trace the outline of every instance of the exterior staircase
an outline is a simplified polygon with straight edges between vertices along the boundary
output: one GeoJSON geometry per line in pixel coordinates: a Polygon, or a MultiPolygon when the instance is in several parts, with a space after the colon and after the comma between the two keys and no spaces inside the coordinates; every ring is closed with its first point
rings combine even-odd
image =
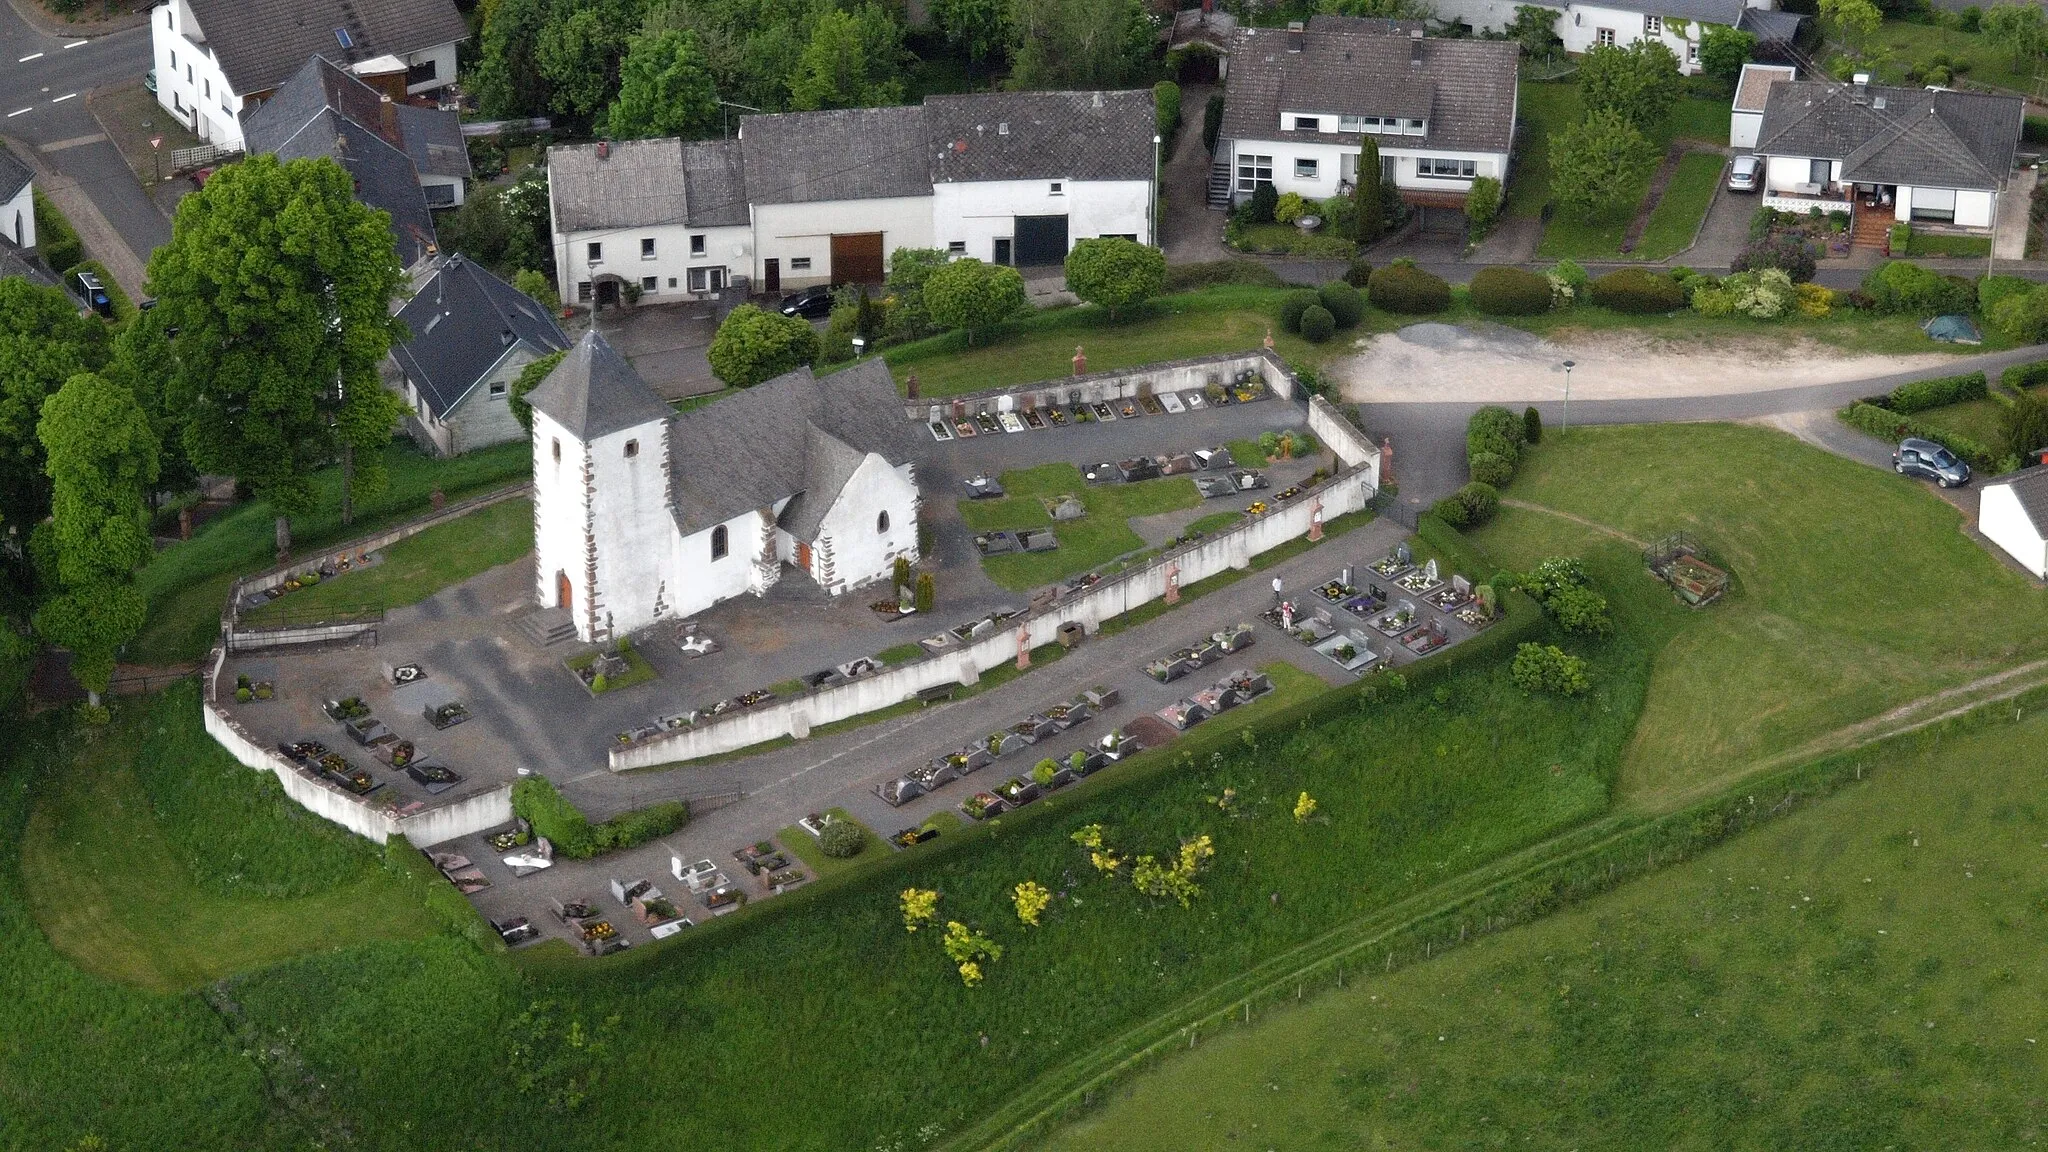
{"type": "Polygon", "coordinates": [[[521,631],[538,646],[544,649],[560,643],[573,641],[577,638],[575,626],[568,611],[560,608],[536,608],[517,618],[516,622],[521,631]]]}
{"type": "Polygon", "coordinates": [[[1866,249],[1882,252],[1886,244],[1889,231],[1895,221],[1892,213],[1883,207],[1867,208],[1859,203],[1853,210],[1851,229],[1851,250],[1866,249]]]}
{"type": "Polygon", "coordinates": [[[1227,211],[1230,206],[1231,184],[1231,168],[1229,160],[1226,156],[1212,163],[1207,186],[1207,206],[1212,209],[1227,211]]]}

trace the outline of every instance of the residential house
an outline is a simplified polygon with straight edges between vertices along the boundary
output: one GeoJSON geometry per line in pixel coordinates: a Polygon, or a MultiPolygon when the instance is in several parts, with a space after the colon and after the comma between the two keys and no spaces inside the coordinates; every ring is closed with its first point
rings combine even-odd
{"type": "Polygon", "coordinates": [[[1461,207],[1475,177],[1506,181],[1517,107],[1518,45],[1505,41],[1433,38],[1390,21],[1320,18],[1284,29],[1241,29],[1232,57],[1211,186],[1213,199],[1245,200],[1263,183],[1316,200],[1352,192],[1364,135],[1371,135],[1379,148],[1382,180],[1392,184],[1406,201],[1422,206],[1461,207]]]}
{"type": "Polygon", "coordinates": [[[1752,62],[1744,65],[1739,76],[1732,103],[1730,123],[1730,145],[1737,150],[1752,151],[1756,145],[1770,88],[1773,84],[1796,79],[1796,67],[1752,62]]]}
{"type": "Polygon", "coordinates": [[[440,91],[455,81],[457,44],[468,37],[468,27],[452,0],[166,0],[151,15],[157,101],[203,140],[232,152],[245,148],[241,113],[283,85],[312,56],[318,55],[351,72],[398,101],[440,91]]]}
{"type": "Polygon", "coordinates": [[[1850,85],[1829,81],[1793,81],[1770,84],[1755,151],[1766,158],[1762,204],[1784,211],[1850,211],[1872,222],[1897,220],[1935,231],[1990,232],[1996,217],[1996,202],[2012,171],[2023,122],[2021,98],[1966,92],[1873,85],[1861,74],[1850,85]]]}
{"type": "Polygon", "coordinates": [[[460,254],[437,259],[421,271],[412,296],[398,307],[397,316],[407,327],[409,338],[391,349],[387,384],[400,393],[413,411],[407,422],[408,432],[423,449],[444,457],[523,438],[528,434],[511,411],[511,387],[526,366],[552,353],[566,351],[570,343],[543,306],[460,254]]]}
{"type": "Polygon", "coordinates": [[[1151,244],[1156,151],[1153,101],[1149,91],[989,94],[927,98],[921,105],[743,116],[734,140],[696,143],[673,140],[607,142],[550,149],[549,170],[557,280],[576,301],[613,302],[623,285],[637,284],[641,296],[705,297],[741,277],[768,294],[811,285],[881,281],[889,253],[904,247],[944,247],[955,253],[1018,266],[1057,265],[1079,239],[1116,234],[1151,244]]]}
{"type": "Polygon", "coordinates": [[[2048,467],[2030,467],[2009,478],[1986,484],[1980,495],[1978,528],[1986,538],[1999,545],[2027,571],[2037,578],[2048,578],[2048,467]]]}
{"type": "Polygon", "coordinates": [[[436,243],[431,207],[459,205],[470,167],[457,112],[403,104],[321,57],[310,57],[268,100],[243,115],[243,130],[251,154],[272,153],[283,159],[332,158],[351,173],[359,201],[388,213],[401,262],[408,266],[434,252],[436,243]]]}
{"type": "Polygon", "coordinates": [[[632,633],[664,619],[684,618],[741,594],[764,595],[793,566],[834,596],[889,577],[898,556],[917,561],[916,425],[906,419],[888,367],[877,358],[820,378],[806,367],[680,415],[660,399],[601,336],[587,333],[528,399],[533,409],[536,595],[541,604],[568,611],[580,639],[590,643],[632,633]]]}
{"type": "MultiPolygon", "coordinates": [[[[1598,0],[1597,4],[1567,0],[1533,5],[1558,11],[1555,31],[1566,51],[1577,55],[1599,45],[1628,45],[1645,39],[1660,42],[1673,52],[1682,73],[1700,72],[1700,47],[1708,27],[1716,25],[1739,28],[1758,37],[1760,55],[1768,57],[1789,48],[1804,17],[1777,11],[1777,0],[1598,0]]],[[[1438,17],[1477,32],[1498,31],[1513,23],[1522,4],[1514,0],[1433,0],[1438,17]]]]}
{"type": "Polygon", "coordinates": [[[33,193],[33,170],[0,145],[0,247],[27,250],[37,247],[33,193]]]}

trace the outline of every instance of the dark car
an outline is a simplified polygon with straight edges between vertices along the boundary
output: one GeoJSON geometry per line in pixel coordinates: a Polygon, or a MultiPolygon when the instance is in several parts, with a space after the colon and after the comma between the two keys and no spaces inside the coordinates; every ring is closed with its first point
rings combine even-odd
{"type": "Polygon", "coordinates": [[[829,317],[833,305],[833,294],[830,286],[815,286],[784,297],[780,309],[784,315],[813,320],[829,317]]]}
{"type": "Polygon", "coordinates": [[[1966,484],[1972,475],[1968,464],[1942,445],[1925,439],[1909,438],[1900,442],[1893,455],[1894,470],[1900,474],[1920,477],[1933,480],[1943,489],[1966,484]]]}

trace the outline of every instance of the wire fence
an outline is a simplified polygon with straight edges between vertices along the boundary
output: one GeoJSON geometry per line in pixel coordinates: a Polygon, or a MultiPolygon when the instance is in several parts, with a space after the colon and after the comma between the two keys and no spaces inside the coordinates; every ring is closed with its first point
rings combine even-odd
{"type": "Polygon", "coordinates": [[[280,604],[259,606],[238,613],[235,623],[236,632],[278,631],[296,628],[371,623],[383,623],[387,610],[381,605],[334,606],[328,607],[296,607],[280,604]]]}

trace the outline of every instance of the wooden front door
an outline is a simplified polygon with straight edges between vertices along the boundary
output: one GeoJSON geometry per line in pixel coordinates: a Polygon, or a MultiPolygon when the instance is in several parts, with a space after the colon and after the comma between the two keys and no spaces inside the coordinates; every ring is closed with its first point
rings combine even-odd
{"type": "Polygon", "coordinates": [[[557,585],[558,602],[556,606],[563,609],[571,609],[573,605],[573,598],[571,581],[565,572],[558,572],[557,585]]]}
{"type": "Polygon", "coordinates": [[[796,565],[808,574],[811,570],[812,553],[810,544],[806,542],[797,542],[795,550],[796,565]]]}
{"type": "Polygon", "coordinates": [[[764,278],[765,292],[770,295],[777,295],[781,291],[780,268],[780,259],[770,258],[764,261],[764,278]]]}
{"type": "Polygon", "coordinates": [[[835,285],[854,283],[879,284],[884,280],[884,235],[879,232],[854,234],[836,234],[831,237],[831,282],[835,285]]]}

